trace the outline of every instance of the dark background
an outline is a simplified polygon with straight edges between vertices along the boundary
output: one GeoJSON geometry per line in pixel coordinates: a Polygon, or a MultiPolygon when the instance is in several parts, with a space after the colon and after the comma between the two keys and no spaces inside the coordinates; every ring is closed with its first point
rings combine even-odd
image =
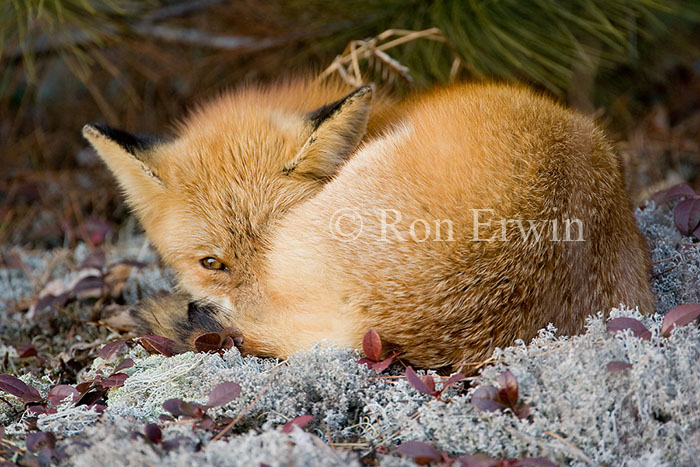
{"type": "Polygon", "coordinates": [[[83,123],[99,121],[137,133],[164,134],[189,106],[244,81],[267,81],[302,70],[321,72],[344,50],[349,41],[370,38],[392,28],[415,30],[437,27],[446,35],[447,43],[420,38],[386,50],[393,63],[408,67],[413,82],[407,81],[391,64],[376,57],[360,62],[365,78],[399,93],[448,81],[455,57],[462,61],[456,77],[463,80],[493,79],[524,82],[597,118],[619,144],[634,202],[641,203],[652,192],[685,179],[698,189],[700,180],[700,1],[659,2],[644,0],[441,1],[396,0],[328,2],[313,1],[147,1],[81,0],[47,1],[1,1],[0,20],[0,243],[42,248],[109,241],[128,216],[112,177],[79,135],[83,123]]]}

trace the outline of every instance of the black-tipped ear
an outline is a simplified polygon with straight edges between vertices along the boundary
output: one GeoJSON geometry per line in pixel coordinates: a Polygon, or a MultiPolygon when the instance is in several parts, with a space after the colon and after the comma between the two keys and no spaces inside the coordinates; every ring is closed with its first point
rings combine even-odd
{"type": "Polygon", "coordinates": [[[368,85],[358,88],[346,96],[332,103],[323,106],[307,114],[307,118],[315,131],[325,120],[333,117],[333,115],[340,111],[344,104],[348,103],[348,101],[356,99],[366,95],[371,95],[371,89],[368,85]]]}
{"type": "Polygon", "coordinates": [[[139,138],[126,132],[101,125],[88,124],[83,127],[82,134],[90,143],[115,176],[126,193],[132,206],[138,206],[150,199],[154,193],[159,193],[164,186],[163,180],[158,176],[159,168],[157,153],[156,140],[139,138]]]}
{"type": "Polygon", "coordinates": [[[120,146],[131,155],[138,156],[153,146],[156,142],[155,138],[147,137],[140,137],[119,129],[112,128],[106,125],[96,124],[87,124],[83,129],[83,134],[90,133],[97,133],[101,136],[110,140],[120,146]]]}
{"type": "Polygon", "coordinates": [[[309,129],[309,135],[305,143],[299,152],[284,168],[283,172],[289,175],[293,174],[321,181],[325,181],[334,176],[342,165],[358,146],[366,131],[369,118],[372,91],[370,87],[364,86],[355,90],[340,100],[324,106],[306,115],[309,129]]]}

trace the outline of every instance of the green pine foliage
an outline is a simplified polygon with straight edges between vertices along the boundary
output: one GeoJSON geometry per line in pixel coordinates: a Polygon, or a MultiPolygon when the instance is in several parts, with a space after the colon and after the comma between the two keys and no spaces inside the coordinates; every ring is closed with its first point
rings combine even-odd
{"type": "MultiPolygon", "coordinates": [[[[305,11],[319,12],[315,21],[337,26],[339,18],[348,18],[337,30],[329,29],[331,34],[319,43],[319,47],[341,50],[344,42],[377,34],[388,28],[420,30],[436,26],[442,30],[461,57],[467,72],[472,77],[524,81],[544,87],[557,94],[568,90],[574,81],[574,74],[586,69],[609,68],[621,65],[634,66],[643,58],[641,52],[670,34],[672,26],[675,33],[685,25],[697,25],[700,18],[700,3],[680,0],[666,2],[654,0],[502,0],[498,1],[468,0],[390,0],[376,1],[350,0],[329,6],[325,1],[297,2],[287,5],[289,18],[299,17],[305,11]]],[[[428,41],[418,41],[390,54],[410,68],[418,82],[447,81],[453,52],[442,44],[428,41]]]]}
{"type": "MultiPolygon", "coordinates": [[[[119,37],[119,29],[124,20],[141,12],[144,8],[153,6],[153,1],[85,0],[7,0],[0,3],[0,57],[6,60],[21,58],[26,76],[32,81],[35,77],[35,64],[38,54],[53,52],[59,53],[71,62],[71,66],[89,64],[92,58],[84,51],[99,49],[119,37]]],[[[73,71],[80,73],[79,68],[73,71]]]]}
{"type": "MultiPolygon", "coordinates": [[[[669,34],[669,24],[697,25],[700,18],[700,5],[692,0],[538,0],[534,1],[512,0],[409,0],[285,1],[277,0],[261,6],[252,2],[248,5],[251,18],[305,31],[306,50],[298,55],[303,58],[311,54],[328,56],[340,52],[349,40],[369,37],[391,28],[416,30],[438,27],[443,31],[462,59],[467,74],[473,77],[528,81],[558,94],[568,90],[580,70],[636,64],[640,59],[640,51],[669,34]]],[[[150,10],[186,3],[186,1],[48,0],[7,0],[0,7],[0,49],[7,58],[21,54],[26,74],[33,78],[37,53],[52,51],[65,53],[77,66],[91,62],[89,51],[102,48],[129,31],[129,23],[150,10]]],[[[420,84],[447,80],[454,51],[440,43],[424,40],[411,43],[389,53],[403,64],[408,66],[420,84]]]]}

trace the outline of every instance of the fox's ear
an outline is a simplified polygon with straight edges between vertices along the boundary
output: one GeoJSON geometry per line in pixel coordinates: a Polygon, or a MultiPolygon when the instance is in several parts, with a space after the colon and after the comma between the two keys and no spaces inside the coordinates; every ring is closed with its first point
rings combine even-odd
{"type": "Polygon", "coordinates": [[[156,144],[155,140],[136,136],[121,130],[111,128],[105,125],[95,124],[86,124],[82,130],[82,134],[91,144],[127,192],[134,188],[134,185],[150,186],[154,187],[164,185],[152,167],[153,163],[151,156],[152,150],[156,144]]]}
{"type": "Polygon", "coordinates": [[[345,97],[335,102],[318,109],[306,115],[307,127],[310,133],[302,148],[290,163],[285,166],[284,172],[288,174],[295,174],[305,177],[324,181],[335,175],[338,170],[358,146],[366,131],[370,113],[370,105],[372,92],[370,87],[364,86],[355,90],[345,97]]]}
{"type": "Polygon", "coordinates": [[[153,140],[137,137],[129,133],[98,124],[86,124],[82,130],[82,134],[92,145],[114,175],[127,196],[129,203],[140,212],[153,197],[163,192],[164,186],[153,167],[152,153],[154,147],[157,143],[153,140]]]}

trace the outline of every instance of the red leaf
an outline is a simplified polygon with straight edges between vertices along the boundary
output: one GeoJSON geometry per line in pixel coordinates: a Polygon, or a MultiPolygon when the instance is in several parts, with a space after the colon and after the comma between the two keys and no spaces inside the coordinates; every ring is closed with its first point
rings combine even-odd
{"type": "Polygon", "coordinates": [[[443,383],[443,390],[450,386],[466,379],[466,376],[461,373],[456,373],[443,383]]]}
{"type": "Polygon", "coordinates": [[[126,343],[128,339],[122,339],[116,341],[105,344],[99,351],[98,354],[99,357],[108,362],[126,343]]]}
{"type": "Polygon", "coordinates": [[[68,385],[63,384],[52,387],[48,392],[47,399],[51,404],[55,406],[60,404],[70,397],[70,402],[75,402],[80,396],[78,390],[73,387],[68,385]]]}
{"type": "Polygon", "coordinates": [[[632,365],[626,362],[622,361],[610,361],[612,362],[607,363],[606,367],[607,371],[612,373],[615,372],[626,370],[632,368],[632,365]]]}
{"type": "Polygon", "coordinates": [[[145,435],[148,440],[155,444],[160,444],[162,441],[162,432],[158,425],[154,423],[147,423],[144,428],[145,435]]]}
{"type": "Polygon", "coordinates": [[[222,343],[221,342],[220,348],[223,349],[228,350],[236,346],[235,340],[234,338],[230,336],[226,336],[222,343]]]}
{"type": "Polygon", "coordinates": [[[685,304],[676,307],[669,311],[664,317],[661,328],[661,334],[667,336],[673,328],[687,325],[700,317],[700,304],[685,304]]]}
{"type": "Polygon", "coordinates": [[[539,457],[540,458],[528,458],[522,459],[513,464],[513,467],[556,467],[558,465],[547,459],[539,457]]]}
{"type": "Polygon", "coordinates": [[[138,341],[150,354],[160,354],[170,358],[176,353],[174,352],[175,342],[162,336],[148,335],[138,339],[138,341]]]}
{"type": "Polygon", "coordinates": [[[700,223],[700,197],[687,199],[677,204],[673,211],[674,217],[674,221],[678,229],[683,235],[690,236],[700,223]]]}
{"type": "Polygon", "coordinates": [[[211,431],[215,428],[215,424],[213,420],[212,419],[208,417],[204,417],[203,420],[196,424],[196,427],[203,430],[207,431],[211,431]]]}
{"type": "Polygon", "coordinates": [[[519,418],[521,419],[525,419],[530,415],[531,411],[531,407],[527,404],[521,404],[520,406],[515,409],[514,410],[515,415],[519,418]]]}
{"type": "Polygon", "coordinates": [[[649,339],[651,336],[651,332],[639,321],[633,318],[621,317],[610,320],[607,324],[607,330],[611,332],[620,332],[628,329],[631,330],[633,335],[642,339],[649,339]]]}
{"type": "Polygon", "coordinates": [[[26,403],[34,402],[38,402],[42,400],[38,390],[28,385],[19,379],[13,376],[5,374],[0,374],[0,390],[7,392],[20,398],[26,403]]]}
{"type": "Polygon", "coordinates": [[[176,398],[165,400],[162,405],[163,409],[167,411],[176,417],[184,415],[193,418],[201,418],[204,413],[206,408],[199,404],[195,403],[189,403],[176,398]]]}
{"type": "Polygon", "coordinates": [[[499,392],[502,401],[513,407],[517,404],[519,395],[518,392],[518,384],[514,375],[508,369],[499,375],[498,382],[501,388],[499,392]]]}
{"type": "Polygon", "coordinates": [[[37,432],[33,433],[29,433],[25,439],[26,446],[27,450],[31,452],[35,452],[45,448],[54,449],[56,445],[56,441],[55,437],[52,433],[46,432],[37,432]]]}
{"type": "Polygon", "coordinates": [[[393,355],[388,358],[382,361],[372,364],[371,366],[376,372],[381,373],[389,367],[393,361],[394,356],[393,355]]]}
{"type": "Polygon", "coordinates": [[[437,397],[441,397],[442,394],[451,386],[467,378],[461,373],[456,373],[448,378],[447,380],[443,382],[443,385],[440,391],[438,392],[437,397]]]}
{"type": "Polygon", "coordinates": [[[302,428],[312,421],[313,417],[310,415],[303,415],[298,417],[297,417],[284,424],[282,429],[283,433],[287,433],[288,434],[292,432],[295,425],[302,428]]]}
{"type": "Polygon", "coordinates": [[[28,358],[33,356],[37,356],[37,351],[34,345],[33,344],[29,344],[27,345],[22,347],[18,349],[17,350],[17,351],[19,358],[28,358]]]}
{"type": "Polygon", "coordinates": [[[405,373],[408,383],[421,393],[429,395],[434,395],[435,393],[433,388],[433,392],[418,375],[417,375],[410,365],[406,369],[405,373]]]}
{"type": "Polygon", "coordinates": [[[182,415],[186,412],[183,410],[185,402],[178,398],[173,398],[163,401],[162,408],[176,417],[182,415]]]}
{"type": "Polygon", "coordinates": [[[397,452],[403,456],[411,458],[414,462],[420,465],[426,465],[432,462],[443,460],[440,452],[430,445],[426,443],[418,441],[408,441],[397,447],[397,452]]]}
{"type": "Polygon", "coordinates": [[[421,377],[421,379],[427,387],[430,392],[430,394],[434,395],[436,394],[435,385],[435,381],[432,375],[425,375],[421,377]]]}
{"type": "Polygon", "coordinates": [[[233,347],[237,347],[240,351],[244,342],[244,338],[242,333],[238,328],[229,326],[224,328],[219,334],[224,338],[220,348],[227,350],[233,347]]]}
{"type": "Polygon", "coordinates": [[[498,390],[496,387],[489,385],[484,385],[477,388],[472,395],[472,403],[478,410],[485,411],[496,411],[503,410],[505,407],[499,396],[498,390]]]}
{"type": "Polygon", "coordinates": [[[81,395],[80,399],[76,402],[75,406],[86,405],[89,407],[99,407],[96,405],[106,393],[106,389],[99,389],[91,390],[81,395]]]}
{"type": "Polygon", "coordinates": [[[209,396],[207,406],[212,407],[217,407],[225,405],[234,400],[241,394],[241,386],[234,382],[223,382],[225,383],[218,384],[212,391],[209,396]]]}
{"type": "Polygon", "coordinates": [[[195,349],[199,352],[216,352],[220,349],[221,345],[221,336],[215,332],[207,333],[198,336],[194,342],[195,349]]]}
{"type": "Polygon", "coordinates": [[[134,361],[130,358],[125,358],[113,371],[113,373],[118,373],[125,369],[130,368],[134,366],[134,361]]]}
{"type": "Polygon", "coordinates": [[[651,196],[657,205],[685,197],[694,197],[697,195],[694,191],[687,183],[682,183],[665,190],[660,191],[651,196]]]}
{"type": "Polygon", "coordinates": [[[467,455],[461,456],[457,459],[460,467],[504,467],[505,463],[495,459],[485,454],[481,453],[479,453],[472,455],[467,455]]]}
{"type": "Polygon", "coordinates": [[[83,394],[90,390],[93,385],[93,381],[85,381],[87,382],[80,383],[75,386],[76,390],[81,394],[83,394]]]}
{"type": "Polygon", "coordinates": [[[115,373],[104,379],[101,383],[102,388],[121,387],[128,378],[128,375],[124,373],[115,373]]]}
{"type": "Polygon", "coordinates": [[[362,343],[363,350],[368,358],[372,359],[375,362],[379,362],[381,358],[382,345],[381,340],[377,332],[371,329],[364,335],[362,343]]]}

